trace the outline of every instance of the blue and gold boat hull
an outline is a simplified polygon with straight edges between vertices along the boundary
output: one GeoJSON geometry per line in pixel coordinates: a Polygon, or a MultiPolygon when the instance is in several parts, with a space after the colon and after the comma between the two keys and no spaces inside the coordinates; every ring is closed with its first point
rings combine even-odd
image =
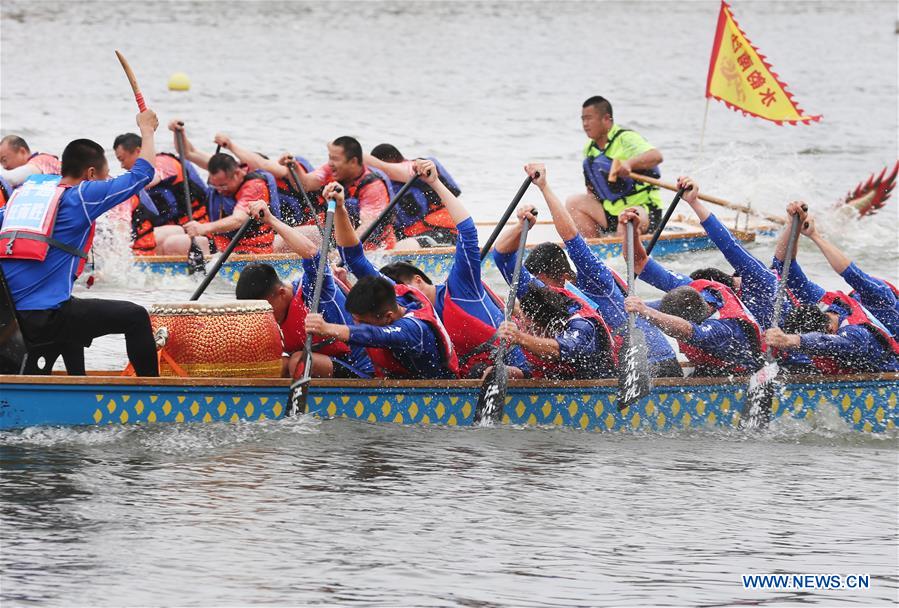
{"type": "MultiPolygon", "coordinates": [[[[61,426],[255,421],[285,417],[289,381],[281,379],[128,378],[113,376],[66,377],[0,376],[0,430],[48,425],[61,426]]],[[[722,379],[659,380],[650,396],[621,412],[616,408],[616,381],[581,381],[552,386],[531,381],[511,382],[502,423],[510,425],[570,427],[593,431],[663,432],[680,429],[737,427],[745,393],[744,384],[722,379]]],[[[311,387],[307,414],[321,418],[348,418],[367,422],[421,425],[472,426],[479,385],[477,381],[385,381],[317,380],[311,387]]],[[[787,385],[773,404],[773,418],[813,419],[820,414],[842,419],[847,429],[868,433],[891,431],[899,422],[899,373],[800,379],[787,385]]]]}

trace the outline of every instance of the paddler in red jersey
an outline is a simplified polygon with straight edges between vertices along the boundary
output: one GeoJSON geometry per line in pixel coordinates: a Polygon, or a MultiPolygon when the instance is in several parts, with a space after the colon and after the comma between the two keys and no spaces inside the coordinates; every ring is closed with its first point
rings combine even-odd
{"type": "MultiPolygon", "coordinates": [[[[228,154],[218,153],[211,155],[197,150],[185,134],[183,139],[187,159],[208,171],[208,209],[210,222],[206,223],[191,221],[183,225],[185,234],[172,236],[167,239],[166,245],[185,252],[189,250],[191,237],[211,237],[218,252],[224,250],[249,216],[249,202],[259,200],[266,201],[275,215],[279,216],[277,191],[273,176],[265,171],[251,171],[228,154]],[[167,240],[175,240],[172,245],[167,240]]],[[[289,250],[280,238],[277,239],[271,227],[254,218],[234,252],[240,254],[269,254],[275,251],[289,250]]],[[[183,122],[177,119],[169,122],[169,129],[174,132],[184,131],[183,122]]]]}
{"type": "Polygon", "coordinates": [[[0,139],[0,193],[0,207],[2,207],[12,194],[12,190],[20,185],[31,175],[60,175],[60,163],[57,157],[49,154],[37,152],[32,153],[26,141],[20,136],[11,134],[0,139]]]}
{"type": "Polygon", "coordinates": [[[30,348],[25,373],[50,373],[55,360],[62,353],[69,373],[85,374],[83,348],[98,336],[124,333],[128,357],[138,376],[158,376],[158,361],[148,313],[143,307],[127,301],[76,298],[71,295],[74,281],[83,269],[94,231],[94,222],[100,216],[142,190],[153,179],[155,154],[154,135],[158,122],[155,112],[149,110],[139,113],[136,120],[145,144],[131,171],[107,181],[109,170],[103,147],[91,140],[80,139],[70,142],[62,153],[61,176],[36,175],[27,180],[0,212],[0,266],[5,276],[23,334],[30,348]]]}
{"type": "MultiPolygon", "coordinates": [[[[129,199],[131,217],[132,251],[137,255],[182,255],[188,253],[173,246],[179,239],[169,240],[172,235],[184,235],[182,225],[189,221],[208,222],[206,187],[192,163],[186,160],[192,216],[186,217],[186,208],[181,161],[170,153],[158,153],[156,157],[154,178],[141,194],[129,199]]],[[[113,144],[113,151],[122,168],[129,171],[140,154],[142,141],[138,134],[126,133],[116,137],[113,144]]],[[[209,254],[209,239],[197,239],[197,243],[204,254],[209,254]]]]}
{"type": "MultiPolygon", "coordinates": [[[[363,164],[363,154],[361,145],[354,137],[342,136],[328,144],[328,162],[310,173],[298,175],[307,192],[317,191],[334,180],[343,187],[345,194],[345,207],[356,233],[361,236],[374,222],[386,208],[392,195],[392,190],[388,178],[379,170],[363,164]]],[[[392,249],[397,244],[391,221],[384,221],[363,245],[368,250],[382,248],[392,249]]],[[[286,157],[282,157],[280,162],[287,162],[286,157]]]]}
{"type": "MultiPolygon", "coordinates": [[[[287,155],[283,164],[237,144],[231,137],[223,133],[217,133],[214,138],[215,143],[230,151],[241,163],[246,164],[251,171],[261,170],[270,173],[275,178],[280,204],[280,219],[289,226],[307,226],[315,228],[316,216],[319,222],[323,222],[326,206],[319,190],[307,192],[304,200],[302,192],[292,178],[290,168],[291,163],[298,175],[306,175],[314,169],[311,163],[300,155],[287,155]]],[[[303,230],[302,234],[311,235],[309,231],[303,230]]]]}

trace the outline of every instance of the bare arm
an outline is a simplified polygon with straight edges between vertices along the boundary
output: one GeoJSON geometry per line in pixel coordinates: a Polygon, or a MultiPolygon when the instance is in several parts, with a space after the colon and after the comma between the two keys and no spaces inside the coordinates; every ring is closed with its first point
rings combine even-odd
{"type": "Polygon", "coordinates": [[[630,296],[625,299],[625,310],[628,312],[633,312],[645,318],[658,327],[666,334],[679,340],[687,340],[693,337],[693,324],[686,320],[680,317],[663,313],[646,305],[639,297],[634,296],[630,296]]]}
{"type": "Polygon", "coordinates": [[[152,110],[147,110],[138,114],[137,121],[141,136],[141,151],[139,157],[147,161],[151,166],[155,165],[156,154],[155,147],[155,131],[159,123],[157,116],[152,110]]]}
{"type": "Polygon", "coordinates": [[[182,121],[175,119],[170,122],[168,126],[171,131],[173,131],[174,138],[173,138],[175,149],[178,150],[177,131],[182,131],[184,135],[184,153],[186,159],[205,170],[208,169],[208,164],[212,155],[208,153],[203,152],[196,149],[187,137],[185,128],[182,121]]]}
{"type": "Polygon", "coordinates": [[[543,338],[531,335],[520,331],[515,341],[518,345],[527,350],[544,359],[556,360],[560,359],[560,347],[558,341],[553,338],[543,338]]]}
{"type": "Polygon", "coordinates": [[[841,275],[848,269],[851,264],[851,260],[838,248],[820,235],[815,226],[813,218],[809,217],[807,223],[809,227],[801,232],[807,236],[815,243],[823,254],[834,271],[841,275]]]}
{"type": "MultiPolygon", "coordinates": [[[[781,262],[785,259],[789,238],[790,231],[788,223],[781,232],[775,246],[774,257],[781,262]]],[[[787,206],[788,218],[798,214],[801,222],[805,222],[807,206],[803,203],[794,201],[787,206]]],[[[793,254],[798,253],[798,251],[793,254]]]]}
{"type": "Polygon", "coordinates": [[[378,169],[385,173],[391,180],[399,182],[406,182],[410,180],[412,176],[412,161],[405,161],[397,163],[386,162],[366,153],[363,157],[364,164],[378,169]]]}
{"type": "Polygon", "coordinates": [[[273,160],[265,158],[258,153],[246,149],[234,143],[232,139],[226,135],[220,133],[215,135],[214,142],[229,150],[243,163],[248,165],[252,171],[259,169],[269,172],[277,178],[284,179],[288,176],[288,171],[286,167],[273,160]]]}
{"type": "Polygon", "coordinates": [[[678,188],[686,188],[685,192],[682,198],[690,205],[700,222],[704,222],[711,214],[707,207],[699,200],[699,190],[698,185],[690,177],[679,177],[677,183],[678,188]]]}
{"type": "Polygon", "coordinates": [[[560,200],[551,189],[547,182],[547,177],[545,165],[541,163],[530,163],[525,166],[525,172],[532,178],[533,182],[541,191],[548,206],[557,232],[563,241],[568,241],[578,235],[577,227],[571,216],[560,200]]]}
{"type": "Polygon", "coordinates": [[[653,148],[628,160],[632,171],[637,171],[650,169],[662,163],[664,158],[658,149],[653,148]]]}
{"type": "Polygon", "coordinates": [[[282,238],[292,251],[306,259],[312,259],[318,252],[318,248],[315,243],[297,230],[289,226],[272,214],[269,209],[268,204],[264,200],[254,201],[249,204],[251,216],[261,218],[263,222],[271,226],[274,231],[282,238]]]}

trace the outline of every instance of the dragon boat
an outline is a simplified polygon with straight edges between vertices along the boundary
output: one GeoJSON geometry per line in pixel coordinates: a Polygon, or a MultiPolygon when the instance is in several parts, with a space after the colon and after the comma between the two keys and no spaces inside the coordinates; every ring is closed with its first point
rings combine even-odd
{"type": "MultiPolygon", "coordinates": [[[[277,378],[134,378],[107,371],[80,377],[0,375],[0,429],[7,430],[36,426],[93,426],[171,423],[200,423],[275,420],[285,418],[290,380],[277,378]]],[[[699,379],[657,379],[652,394],[622,411],[617,410],[616,380],[579,381],[551,384],[523,380],[510,382],[501,425],[561,427],[610,432],[664,432],[682,429],[725,429],[738,427],[745,396],[745,378],[703,378],[699,379]]],[[[480,382],[468,380],[438,381],[410,380],[317,380],[312,382],[305,414],[323,419],[344,418],[373,423],[419,425],[472,426],[480,382]]],[[[899,372],[829,377],[814,376],[793,378],[773,401],[772,419],[789,418],[814,420],[822,416],[861,433],[891,433],[899,422],[899,372]]]]}
{"type": "MultiPolygon", "coordinates": [[[[716,247],[701,227],[681,222],[671,222],[656,244],[653,255],[659,257],[670,256],[696,250],[714,249],[716,247]]],[[[433,247],[424,249],[402,250],[385,250],[376,253],[384,265],[401,259],[412,263],[434,278],[441,279],[445,277],[452,263],[456,247],[433,247]]],[[[231,255],[219,271],[219,276],[235,283],[242,269],[248,264],[254,262],[264,262],[273,265],[281,276],[287,277],[302,272],[301,260],[296,254],[285,254],[231,255]]],[[[143,271],[165,276],[187,276],[191,270],[185,256],[148,255],[135,257],[133,266],[143,271]]],[[[622,239],[617,237],[587,239],[590,249],[604,260],[621,256],[622,239]]],[[[540,222],[537,227],[542,229],[542,234],[535,231],[534,243],[558,238],[552,230],[551,222],[540,222]]],[[[743,230],[733,229],[732,233],[743,243],[755,241],[756,231],[751,229],[743,230]]],[[[488,234],[493,224],[478,224],[479,230],[485,230],[488,234]]],[[[484,261],[484,269],[493,267],[492,256],[484,261]]],[[[486,241],[486,233],[481,238],[486,241]]],[[[648,235],[643,239],[648,242],[648,235]]]]}

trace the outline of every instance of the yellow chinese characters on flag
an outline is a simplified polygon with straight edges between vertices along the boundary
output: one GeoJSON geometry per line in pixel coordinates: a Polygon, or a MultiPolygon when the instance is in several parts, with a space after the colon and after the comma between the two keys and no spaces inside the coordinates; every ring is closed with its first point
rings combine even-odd
{"type": "Polygon", "coordinates": [[[706,96],[720,100],[732,109],[780,124],[787,123],[794,124],[820,120],[821,115],[806,115],[793,99],[765,59],[749,41],[734,19],[728,4],[722,0],[708,74],[706,96]]]}

